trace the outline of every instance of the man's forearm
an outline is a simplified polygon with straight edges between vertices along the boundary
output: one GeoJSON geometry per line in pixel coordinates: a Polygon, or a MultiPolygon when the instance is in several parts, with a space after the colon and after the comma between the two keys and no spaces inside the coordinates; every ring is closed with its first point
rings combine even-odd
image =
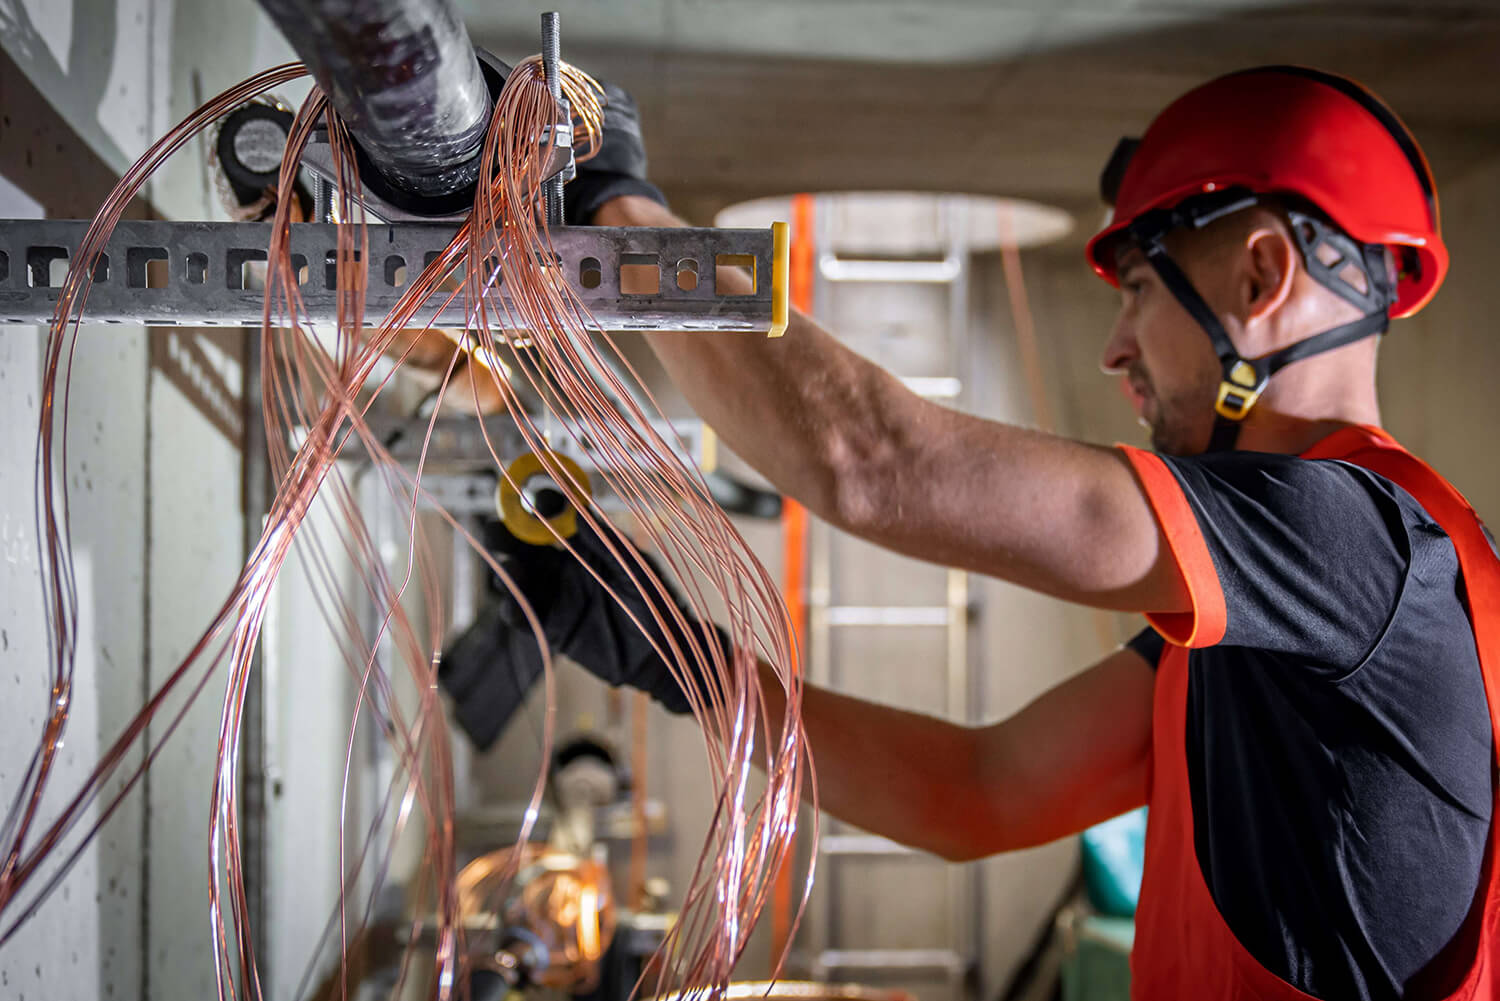
{"type": "MultiPolygon", "coordinates": [[[[821,808],[838,819],[912,847],[955,860],[975,857],[988,834],[974,829],[964,805],[974,797],[976,731],[933,717],[903,711],[808,685],[803,691],[802,718],[816,771],[821,808]]],[[[762,662],[759,675],[773,734],[779,732],[785,708],[785,692],[769,667],[762,662]]]]}
{"type": "MultiPolygon", "coordinates": [[[[1135,652],[1124,648],[1049,691],[1006,720],[974,728],[873,703],[810,686],[804,689],[802,720],[816,770],[821,808],[869,832],[958,861],[1046,843],[1117,815],[1145,802],[1156,670],[1135,652]]],[[[760,664],[760,683],[771,718],[771,733],[779,733],[784,711],[784,691],[769,667],[760,664]]]]}

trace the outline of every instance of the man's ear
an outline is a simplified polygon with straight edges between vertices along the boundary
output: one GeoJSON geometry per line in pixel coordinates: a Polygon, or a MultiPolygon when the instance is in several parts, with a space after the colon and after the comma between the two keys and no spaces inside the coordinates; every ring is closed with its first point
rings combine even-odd
{"type": "Polygon", "coordinates": [[[1247,323],[1268,318],[1285,302],[1291,293],[1298,263],[1298,253],[1289,236],[1279,228],[1264,226],[1253,230],[1246,238],[1240,287],[1240,304],[1247,323]]]}

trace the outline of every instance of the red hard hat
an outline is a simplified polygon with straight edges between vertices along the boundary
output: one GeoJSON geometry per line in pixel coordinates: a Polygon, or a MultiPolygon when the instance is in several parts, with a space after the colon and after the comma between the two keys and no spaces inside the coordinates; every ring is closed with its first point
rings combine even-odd
{"type": "Polygon", "coordinates": [[[1100,275],[1115,285],[1116,240],[1134,219],[1151,210],[1172,208],[1195,195],[1237,187],[1263,194],[1292,194],[1307,199],[1357,242],[1389,245],[1396,253],[1399,275],[1393,318],[1415,314],[1435,293],[1447,271],[1448,255],[1441,238],[1436,190],[1425,157],[1407,129],[1377,97],[1346,78],[1298,67],[1265,67],[1223,76],[1192,90],[1162,111],[1133,150],[1121,143],[1129,163],[1110,165],[1118,177],[1112,221],[1087,246],[1089,261],[1100,275]]]}

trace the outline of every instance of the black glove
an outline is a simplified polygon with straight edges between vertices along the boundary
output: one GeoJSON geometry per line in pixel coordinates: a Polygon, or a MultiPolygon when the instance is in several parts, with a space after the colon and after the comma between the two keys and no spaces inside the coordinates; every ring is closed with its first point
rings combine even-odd
{"type": "MultiPolygon", "coordinates": [[[[564,654],[610,685],[627,685],[644,691],[672,713],[688,713],[691,707],[683,689],[651,642],[664,651],[672,649],[650,610],[659,609],[677,646],[693,666],[689,632],[703,650],[721,650],[726,660],[733,654],[728,632],[715,624],[699,621],[673,589],[657,563],[642,553],[647,564],[666,585],[670,598],[665,600],[650,584],[645,592],[637,587],[591,528],[580,519],[577,533],[568,541],[577,553],[612,587],[641,626],[637,625],[572,554],[554,545],[535,546],[516,540],[501,527],[494,537],[504,555],[502,565],[531,605],[554,652],[564,654]],[[681,611],[687,632],[669,617],[668,603],[681,611]]],[[[500,616],[534,646],[530,627],[518,604],[502,586],[499,602],[500,616]]],[[[702,676],[691,679],[705,694],[711,682],[702,676]]],[[[630,544],[616,538],[616,546],[629,559],[630,544]]],[[[637,579],[644,580],[644,571],[632,566],[637,579]]]]}
{"type": "Polygon", "coordinates": [[[455,719],[479,751],[485,751],[494,743],[544,670],[542,656],[530,629],[513,629],[501,612],[501,601],[492,597],[468,628],[443,652],[438,669],[438,681],[453,699],[455,719]]]}
{"type": "Polygon", "coordinates": [[[596,156],[578,164],[576,177],[566,185],[564,196],[564,222],[569,225],[590,225],[597,210],[607,201],[624,195],[638,195],[650,198],[665,207],[667,203],[661,191],[647,180],[647,159],[638,110],[633,99],[623,88],[606,82],[602,145],[596,156]]]}

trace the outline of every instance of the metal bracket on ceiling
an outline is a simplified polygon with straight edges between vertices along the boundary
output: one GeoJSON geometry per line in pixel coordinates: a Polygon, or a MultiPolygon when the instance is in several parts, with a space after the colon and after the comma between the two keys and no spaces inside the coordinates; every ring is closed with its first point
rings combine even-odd
{"type": "MultiPolygon", "coordinates": [[[[356,164],[359,182],[357,196],[367,212],[385,222],[443,222],[459,225],[467,218],[473,199],[473,185],[445,195],[420,197],[395,189],[383,179],[362,148],[356,146],[356,164]]],[[[542,146],[550,146],[550,156],[541,173],[545,193],[552,191],[556,181],[567,182],[576,175],[571,125],[560,122],[543,130],[542,146]]],[[[326,205],[318,205],[313,221],[328,222],[333,220],[323,215],[331,205],[337,179],[326,126],[314,128],[298,163],[329,189],[326,205]]],[[[482,48],[475,48],[477,61],[493,97],[497,97],[510,69],[507,64],[482,48]]]]}

